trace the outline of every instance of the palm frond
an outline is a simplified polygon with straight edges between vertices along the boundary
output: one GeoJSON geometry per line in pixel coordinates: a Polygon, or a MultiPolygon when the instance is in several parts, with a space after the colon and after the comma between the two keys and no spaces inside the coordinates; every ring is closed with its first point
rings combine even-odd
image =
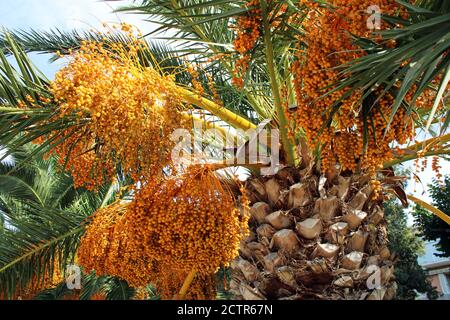
{"type": "Polygon", "coordinates": [[[418,205],[422,207],[435,215],[445,222],[449,225],[450,225],[450,217],[440,210],[432,205],[426,202],[411,195],[408,195],[408,199],[409,199],[414,202],[418,205]]]}
{"type": "MultiPolygon", "coordinates": [[[[106,205],[113,201],[118,190],[118,186],[105,186],[95,195],[85,190],[77,190],[73,188],[73,182],[70,176],[57,171],[54,158],[46,160],[36,160],[17,170],[0,166],[3,176],[0,180],[0,215],[5,219],[5,223],[0,229],[0,293],[11,297],[18,291],[43,284],[45,279],[52,276],[56,268],[63,270],[73,261],[81,235],[83,234],[90,215],[102,205],[106,205]]],[[[18,158],[25,156],[17,153],[18,158]]]]}
{"type": "Polygon", "coordinates": [[[444,103],[442,110],[436,113],[438,104],[442,104],[442,98],[450,78],[450,57],[448,53],[450,49],[450,13],[448,2],[444,1],[431,2],[427,1],[419,1],[414,5],[405,1],[397,1],[408,10],[409,19],[405,20],[398,17],[383,16],[388,23],[401,25],[378,33],[384,39],[383,43],[376,43],[367,39],[355,39],[356,43],[368,54],[345,65],[341,66],[343,78],[334,89],[329,91],[327,95],[342,89],[350,88],[340,100],[336,102],[336,107],[344,99],[356,91],[364,92],[363,99],[368,98],[377,88],[383,88],[385,94],[389,92],[394,96],[395,100],[391,108],[391,114],[387,116],[389,125],[400,107],[405,108],[410,116],[417,111],[415,105],[418,98],[425,90],[430,89],[436,92],[436,104],[422,117],[425,121],[418,121],[419,125],[429,128],[434,118],[443,116],[447,118],[448,106],[444,103]],[[414,92],[410,103],[405,102],[405,98],[408,92],[414,92]],[[438,86],[434,82],[438,75],[442,77],[438,86]],[[395,40],[397,44],[394,48],[386,45],[395,40]]]}
{"type": "Polygon", "coordinates": [[[110,277],[107,279],[106,286],[106,299],[109,300],[130,300],[135,294],[135,289],[129,286],[127,282],[121,279],[114,277],[110,277]]]}
{"type": "MultiPolygon", "coordinates": [[[[234,69],[236,52],[232,44],[235,38],[234,25],[237,17],[246,13],[245,1],[201,0],[186,0],[178,1],[156,0],[139,0],[130,5],[121,7],[116,11],[147,15],[147,21],[161,26],[146,36],[156,36],[167,41],[175,46],[174,52],[181,57],[189,57],[190,61],[196,63],[207,64],[207,68],[213,68],[220,71],[220,76],[229,82],[232,77],[234,69]],[[214,58],[220,56],[219,60],[214,58]]],[[[265,66],[264,59],[256,59],[261,56],[260,48],[255,48],[250,67],[245,79],[245,87],[241,92],[234,90],[234,94],[247,104],[262,118],[272,118],[274,113],[270,87],[265,66]]],[[[279,41],[283,45],[279,57],[284,57],[291,42],[279,41]]],[[[298,28],[287,28],[287,26],[280,23],[280,26],[284,26],[284,40],[298,28]]],[[[291,1],[279,1],[274,5],[289,4],[291,1]]],[[[286,20],[290,13],[286,13],[286,20]]]]}
{"type": "Polygon", "coordinates": [[[125,12],[139,14],[143,14],[149,17],[146,20],[161,26],[151,33],[154,34],[162,34],[166,32],[171,32],[169,40],[182,40],[181,44],[186,47],[190,48],[190,53],[197,53],[202,54],[205,49],[215,54],[225,51],[228,46],[232,43],[233,37],[233,33],[229,26],[230,20],[242,13],[247,11],[242,5],[244,1],[205,0],[199,1],[186,0],[180,1],[154,0],[139,0],[130,5],[119,8],[116,12],[125,12]]]}
{"type": "Polygon", "coordinates": [[[61,282],[55,287],[50,289],[46,289],[42,291],[37,293],[33,298],[33,300],[64,300],[65,297],[73,293],[72,290],[68,289],[68,288],[65,282],[61,282]]]}

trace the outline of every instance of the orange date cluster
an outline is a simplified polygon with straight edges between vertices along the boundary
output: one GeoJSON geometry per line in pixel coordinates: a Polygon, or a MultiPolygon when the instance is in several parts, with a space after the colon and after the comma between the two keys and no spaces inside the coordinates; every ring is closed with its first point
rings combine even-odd
{"type": "Polygon", "coordinates": [[[197,278],[205,280],[197,283],[198,289],[190,292],[207,297],[209,291],[200,284],[213,275],[219,267],[225,266],[238,255],[238,248],[242,237],[246,235],[248,219],[246,212],[247,202],[245,195],[241,198],[242,208],[236,208],[236,200],[208,167],[195,165],[190,167],[183,174],[169,177],[163,182],[148,182],[137,189],[134,199],[129,203],[117,203],[97,211],[88,227],[85,235],[82,239],[78,254],[79,263],[88,271],[94,270],[99,274],[117,275],[137,288],[153,282],[160,289],[164,297],[169,297],[175,289],[179,290],[186,275],[192,270],[197,270],[197,278]]]}
{"type": "MultiPolygon", "coordinates": [[[[67,66],[58,72],[50,87],[58,108],[57,117],[63,118],[69,115],[76,118],[75,128],[67,129],[63,134],[64,139],[53,151],[59,156],[60,160],[72,174],[76,186],[92,190],[113,178],[119,165],[121,170],[135,181],[144,180],[148,177],[156,178],[170,161],[170,154],[173,144],[169,137],[175,128],[183,128],[184,122],[181,112],[184,106],[177,95],[176,85],[172,75],[163,75],[159,70],[142,66],[139,60],[139,51],[145,49],[145,43],[129,35],[129,44],[110,44],[106,42],[83,42],[80,49],[73,53],[67,66]]],[[[128,26],[124,24],[123,31],[131,32],[128,26]]]]}

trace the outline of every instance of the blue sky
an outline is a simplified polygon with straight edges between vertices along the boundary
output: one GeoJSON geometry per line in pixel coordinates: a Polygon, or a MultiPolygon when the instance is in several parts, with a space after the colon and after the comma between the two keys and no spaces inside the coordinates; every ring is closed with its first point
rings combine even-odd
{"type": "MultiPolygon", "coordinates": [[[[151,31],[155,26],[141,20],[145,17],[141,15],[121,14],[112,13],[113,9],[132,2],[130,1],[117,1],[109,2],[94,0],[18,0],[12,1],[2,0],[0,15],[0,25],[10,29],[22,29],[26,30],[31,28],[39,30],[48,30],[56,27],[66,30],[85,28],[86,29],[96,28],[101,28],[103,22],[113,23],[125,21],[138,27],[145,33],[151,31]]],[[[428,202],[430,199],[424,187],[431,182],[434,175],[430,166],[420,175],[423,185],[414,183],[410,180],[408,184],[407,191],[428,202]]],[[[35,64],[51,79],[56,71],[60,68],[62,62],[48,64],[48,56],[33,54],[32,58],[35,64]]],[[[443,173],[450,174],[449,163],[441,161],[443,173]]],[[[413,165],[410,162],[407,167],[413,165]]],[[[431,158],[429,162],[431,165],[431,158]]]]}
{"type": "MultiPolygon", "coordinates": [[[[113,9],[131,3],[131,1],[118,1],[80,0],[16,0],[12,1],[2,0],[0,15],[0,26],[10,29],[22,29],[27,30],[31,28],[39,30],[48,30],[56,27],[63,30],[80,29],[101,29],[103,22],[114,23],[125,21],[139,27],[143,32],[147,32],[153,29],[154,25],[141,21],[145,17],[141,15],[123,14],[112,13],[113,9]]],[[[62,67],[60,63],[48,64],[48,55],[32,55],[33,61],[48,77],[52,78],[56,70],[62,67]]]]}

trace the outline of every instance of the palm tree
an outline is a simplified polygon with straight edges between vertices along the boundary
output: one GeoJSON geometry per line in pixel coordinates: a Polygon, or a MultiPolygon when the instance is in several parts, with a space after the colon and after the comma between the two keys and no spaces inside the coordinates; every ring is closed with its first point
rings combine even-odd
{"type": "MultiPolygon", "coordinates": [[[[386,224],[382,207],[383,197],[392,191],[406,204],[407,198],[391,166],[422,157],[433,156],[446,157],[449,153],[447,128],[449,120],[445,97],[449,78],[449,23],[450,7],[446,1],[399,1],[391,15],[384,15],[383,20],[388,26],[375,38],[371,33],[334,35],[324,28],[352,27],[351,21],[365,22],[365,15],[351,8],[340,8],[337,1],[294,4],[290,1],[185,1],[140,0],[120,11],[142,13],[161,27],[150,35],[169,42],[172,47],[151,43],[139,47],[137,62],[162,74],[175,73],[174,89],[183,104],[193,105],[196,112],[206,111],[227,128],[254,129],[260,124],[280,131],[282,171],[270,176],[259,176],[256,169],[263,164],[245,165],[252,174],[244,186],[251,205],[250,235],[241,242],[238,259],[232,263],[231,290],[238,299],[331,299],[389,299],[395,296],[396,286],[393,276],[393,255],[387,248],[386,224]],[[396,136],[399,131],[415,134],[414,127],[423,128],[432,135],[431,139],[403,147],[407,140],[396,136]],[[325,51],[335,39],[345,39],[346,46],[331,52],[325,51]],[[379,285],[373,287],[367,285],[374,275],[379,275],[379,285]],[[186,63],[201,65],[199,73],[195,75],[186,63]],[[433,98],[424,106],[420,102],[425,92],[433,98]],[[346,58],[333,58],[342,53],[346,58]],[[441,126],[435,121],[444,118],[441,126]],[[349,108],[349,99],[355,103],[349,108]]],[[[79,132],[96,118],[89,114],[81,120],[76,112],[54,118],[61,111],[58,103],[40,102],[53,98],[49,82],[32,67],[24,52],[51,52],[66,56],[84,46],[83,40],[97,41],[117,58],[116,43],[125,49],[131,40],[126,36],[77,32],[67,33],[57,30],[49,32],[6,32],[2,40],[0,96],[2,104],[0,142],[12,150],[52,132],[51,138],[43,141],[34,153],[52,150],[69,138],[67,132],[79,132]],[[20,68],[16,72],[4,57],[13,54],[20,68]],[[38,108],[22,105],[30,95],[38,108]]],[[[183,297],[192,281],[201,270],[191,269],[181,291],[183,297]]],[[[96,145],[91,151],[101,155],[102,138],[96,137],[96,145]]],[[[125,166],[118,165],[119,172],[126,175],[125,166]]],[[[221,164],[216,167],[222,169],[227,165],[221,164]]],[[[215,125],[203,120],[210,127],[215,125]]]]}

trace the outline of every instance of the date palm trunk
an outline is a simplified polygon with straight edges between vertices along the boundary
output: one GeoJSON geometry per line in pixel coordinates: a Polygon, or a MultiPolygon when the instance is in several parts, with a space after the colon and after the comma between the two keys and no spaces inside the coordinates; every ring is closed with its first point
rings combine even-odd
{"type": "Polygon", "coordinates": [[[251,202],[250,235],[241,244],[238,258],[231,264],[232,278],[230,284],[230,290],[236,299],[252,300],[257,299],[371,299],[378,300],[394,298],[397,286],[394,280],[393,256],[387,246],[387,235],[382,202],[372,200],[372,191],[368,177],[361,175],[335,176],[327,179],[318,175],[313,167],[301,170],[292,168],[284,168],[274,176],[250,178],[245,185],[251,202]]]}

